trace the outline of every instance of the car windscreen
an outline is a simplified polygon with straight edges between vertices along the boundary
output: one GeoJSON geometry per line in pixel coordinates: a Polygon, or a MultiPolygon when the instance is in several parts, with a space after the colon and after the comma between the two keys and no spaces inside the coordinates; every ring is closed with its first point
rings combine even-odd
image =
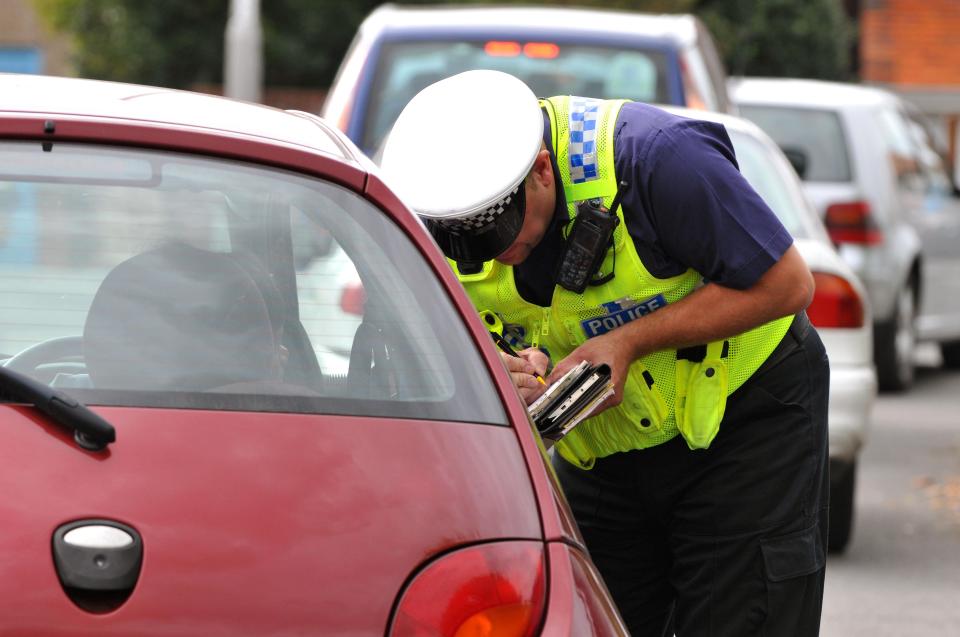
{"type": "Polygon", "coordinates": [[[384,43],[380,51],[364,123],[361,146],[369,152],[375,152],[403,108],[417,92],[436,81],[468,70],[491,69],[509,73],[524,81],[539,98],[560,95],[576,95],[586,97],[625,99],[648,102],[665,103],[669,102],[666,55],[662,51],[633,49],[555,42],[536,42],[492,39],[472,41],[409,41],[384,43]]]}
{"type": "Polygon", "coordinates": [[[792,237],[807,238],[811,235],[810,224],[813,213],[802,200],[803,195],[794,176],[794,184],[789,183],[784,167],[773,154],[776,150],[763,144],[747,134],[734,130],[728,130],[736,155],[740,170],[744,177],[777,216],[792,237]]]}
{"type": "Polygon", "coordinates": [[[829,110],[748,104],[740,104],[741,115],[757,124],[779,145],[786,150],[800,150],[806,157],[806,168],[803,177],[804,181],[846,182],[851,180],[851,172],[842,124],[837,113],[829,110]]]}
{"type": "Polygon", "coordinates": [[[460,315],[418,249],[385,213],[354,192],[321,179],[245,163],[184,154],[91,145],[18,141],[0,144],[0,363],[90,404],[335,414],[506,423],[498,394],[460,315]]]}

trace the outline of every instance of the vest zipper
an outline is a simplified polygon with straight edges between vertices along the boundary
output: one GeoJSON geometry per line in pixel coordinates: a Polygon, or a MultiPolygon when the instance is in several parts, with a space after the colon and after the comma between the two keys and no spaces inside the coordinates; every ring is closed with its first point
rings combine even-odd
{"type": "Polygon", "coordinates": [[[549,335],[549,327],[551,312],[551,308],[547,307],[542,309],[542,318],[538,325],[535,325],[533,339],[531,345],[535,348],[539,347],[542,337],[544,338],[549,335]]]}

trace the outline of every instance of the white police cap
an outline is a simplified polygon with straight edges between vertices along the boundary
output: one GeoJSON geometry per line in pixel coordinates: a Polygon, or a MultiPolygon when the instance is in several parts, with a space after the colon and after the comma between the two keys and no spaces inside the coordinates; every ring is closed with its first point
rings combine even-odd
{"type": "Polygon", "coordinates": [[[384,177],[401,198],[422,217],[447,256],[459,261],[474,262],[489,260],[506,250],[519,233],[524,213],[524,179],[531,169],[540,147],[543,133],[543,118],[536,96],[522,81],[508,74],[490,70],[467,71],[435,83],[420,91],[404,108],[390,132],[383,151],[381,166],[384,177]]]}

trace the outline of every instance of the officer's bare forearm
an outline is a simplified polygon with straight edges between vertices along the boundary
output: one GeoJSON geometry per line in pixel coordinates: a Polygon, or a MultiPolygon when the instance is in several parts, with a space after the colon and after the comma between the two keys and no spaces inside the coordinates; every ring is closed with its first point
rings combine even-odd
{"type": "Polygon", "coordinates": [[[655,351],[685,347],[709,342],[733,336],[778,318],[796,313],[807,306],[812,298],[814,285],[812,275],[795,246],[791,246],[779,261],[767,271],[755,285],[744,291],[713,284],[704,286],[682,299],[615,330],[618,340],[633,352],[633,360],[655,351]]]}

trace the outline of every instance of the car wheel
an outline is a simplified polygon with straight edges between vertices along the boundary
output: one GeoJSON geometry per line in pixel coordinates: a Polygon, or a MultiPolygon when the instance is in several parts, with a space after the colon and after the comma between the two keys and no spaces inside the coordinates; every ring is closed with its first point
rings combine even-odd
{"type": "Polygon", "coordinates": [[[877,323],[874,332],[874,351],[879,387],[883,391],[904,391],[912,385],[914,378],[913,356],[916,344],[916,304],[913,286],[909,284],[898,293],[893,317],[888,321],[877,323]]]}
{"type": "Polygon", "coordinates": [[[854,516],[854,504],[856,461],[831,463],[830,496],[830,512],[828,532],[828,550],[837,553],[843,552],[847,546],[852,535],[854,516]]]}
{"type": "Polygon", "coordinates": [[[956,369],[960,369],[960,341],[954,341],[946,343],[941,343],[941,350],[943,365],[948,368],[956,369]]]}

